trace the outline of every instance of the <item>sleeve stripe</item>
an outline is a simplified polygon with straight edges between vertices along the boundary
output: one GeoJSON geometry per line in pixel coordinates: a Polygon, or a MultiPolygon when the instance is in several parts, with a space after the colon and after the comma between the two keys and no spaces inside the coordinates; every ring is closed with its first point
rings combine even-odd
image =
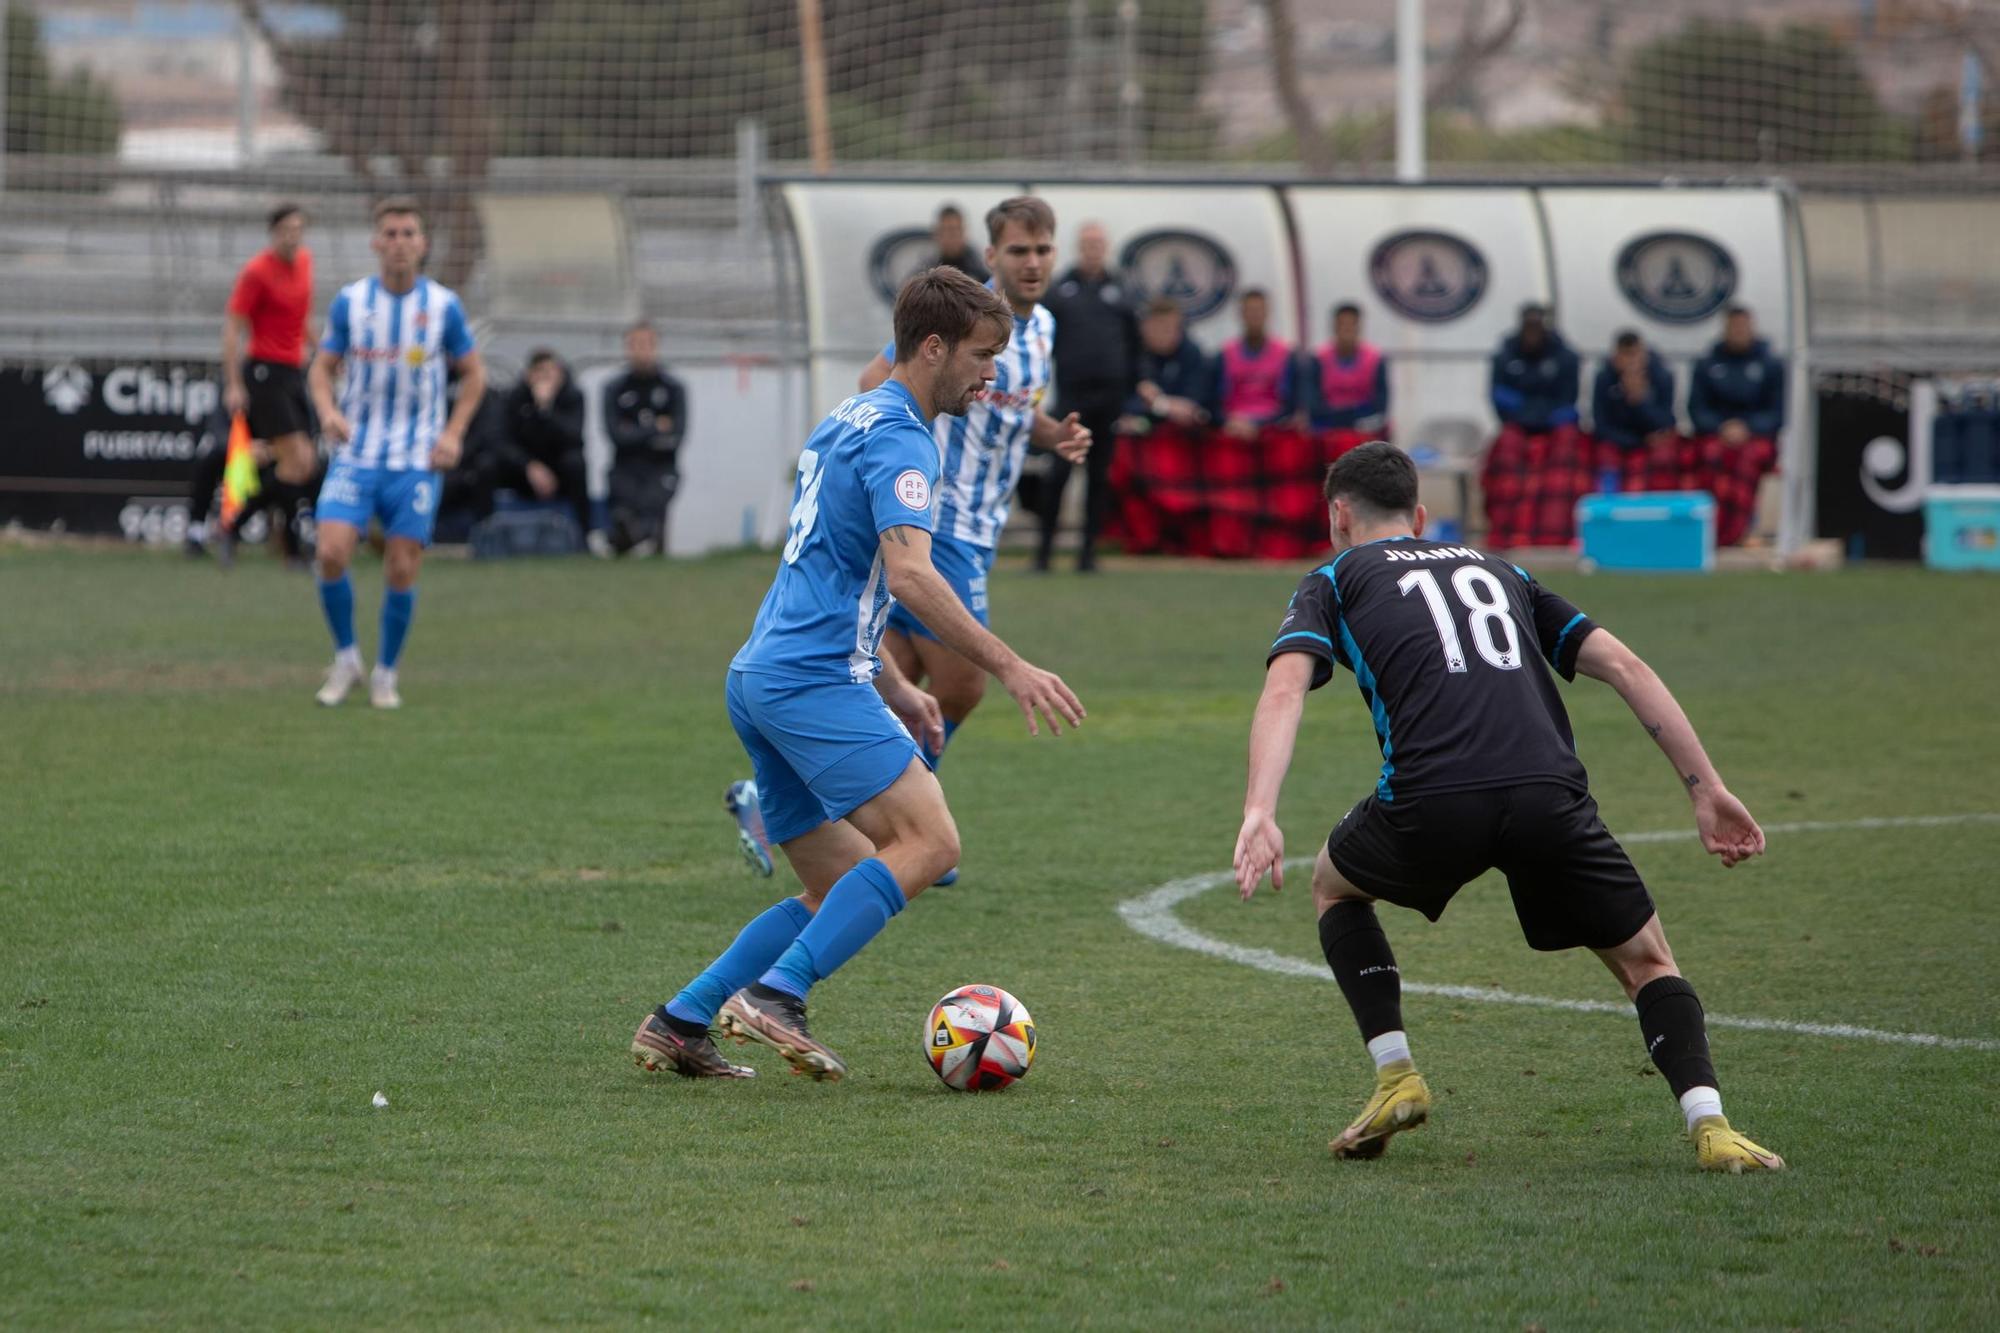
{"type": "Polygon", "coordinates": [[[1332,640],[1326,636],[1310,631],[1295,631],[1280,636],[1272,645],[1273,650],[1289,640],[1304,638],[1314,640],[1332,649],[1332,640]]]}
{"type": "Polygon", "coordinates": [[[1551,654],[1551,661],[1559,670],[1563,647],[1569,635],[1577,625],[1586,619],[1585,613],[1578,612],[1563,628],[1559,634],[1554,648],[1551,654]]]}

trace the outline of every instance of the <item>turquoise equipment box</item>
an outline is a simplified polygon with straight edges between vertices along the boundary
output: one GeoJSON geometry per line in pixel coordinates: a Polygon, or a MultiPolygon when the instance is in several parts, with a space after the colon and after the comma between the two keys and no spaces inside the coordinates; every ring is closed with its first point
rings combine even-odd
{"type": "Polygon", "coordinates": [[[1924,542],[1925,562],[1930,568],[1951,571],[1972,570],[2000,571],[2000,485],[1933,485],[1924,492],[1925,533],[1924,542]]]}
{"type": "Polygon", "coordinates": [[[1714,569],[1716,508],[1712,495],[1702,491],[1591,495],[1579,500],[1576,511],[1577,528],[1581,541],[1581,558],[1587,567],[1609,570],[1708,572],[1714,569]]]}

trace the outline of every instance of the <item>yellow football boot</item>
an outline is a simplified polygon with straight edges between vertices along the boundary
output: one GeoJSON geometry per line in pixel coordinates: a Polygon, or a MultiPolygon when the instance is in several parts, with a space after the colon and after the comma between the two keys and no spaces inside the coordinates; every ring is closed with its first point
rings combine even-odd
{"type": "Polygon", "coordinates": [[[1690,1133],[1696,1144],[1700,1169],[1738,1174],[1748,1171],[1775,1171],[1784,1169],[1785,1164],[1782,1158],[1753,1142],[1748,1137],[1732,1128],[1722,1115],[1700,1117],[1690,1133]]]}
{"type": "Polygon", "coordinates": [[[1399,1132],[1420,1127],[1428,1118],[1432,1101],[1427,1085],[1409,1060],[1398,1060],[1378,1069],[1377,1088],[1359,1115],[1328,1146],[1334,1157],[1344,1159],[1371,1159],[1383,1155],[1390,1137],[1399,1132]]]}

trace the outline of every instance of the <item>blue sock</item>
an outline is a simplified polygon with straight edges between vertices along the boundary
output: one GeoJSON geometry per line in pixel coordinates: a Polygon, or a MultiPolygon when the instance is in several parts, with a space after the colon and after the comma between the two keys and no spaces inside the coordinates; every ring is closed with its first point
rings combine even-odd
{"type": "Polygon", "coordinates": [[[319,582],[318,588],[323,610],[337,650],[342,651],[354,648],[356,641],[354,626],[354,594],[351,579],[344,571],[337,580],[319,582]]]}
{"type": "Polygon", "coordinates": [[[861,862],[834,884],[813,920],[760,980],[761,984],[805,999],[812,985],[830,975],[862,949],[906,904],[905,896],[884,863],[872,857],[861,862]]]}
{"type": "Polygon", "coordinates": [[[749,984],[774,963],[812,919],[813,913],[797,898],[785,898],[747,924],[728,949],[664,1007],[670,1017],[706,1026],[731,994],[749,984]]]}
{"type": "Polygon", "coordinates": [[[943,740],[937,752],[927,755],[931,766],[934,771],[941,761],[944,750],[949,744],[952,737],[962,723],[948,719],[943,719],[943,740]]]}
{"type": "Polygon", "coordinates": [[[378,663],[384,670],[395,670],[414,614],[417,589],[413,586],[407,590],[386,589],[381,612],[381,638],[378,654],[378,663]]]}

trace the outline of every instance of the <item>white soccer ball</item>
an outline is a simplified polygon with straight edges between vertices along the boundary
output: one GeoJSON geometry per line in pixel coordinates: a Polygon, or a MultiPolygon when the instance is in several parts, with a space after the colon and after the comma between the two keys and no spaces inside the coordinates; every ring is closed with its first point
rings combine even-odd
{"type": "Polygon", "coordinates": [[[932,1008],[923,1036],[926,1058],[947,1087],[960,1091],[989,1091],[1003,1089],[1026,1074],[1034,1061],[1037,1039],[1033,1019],[1017,999],[1002,989],[985,985],[966,985],[947,994],[932,1008]]]}

